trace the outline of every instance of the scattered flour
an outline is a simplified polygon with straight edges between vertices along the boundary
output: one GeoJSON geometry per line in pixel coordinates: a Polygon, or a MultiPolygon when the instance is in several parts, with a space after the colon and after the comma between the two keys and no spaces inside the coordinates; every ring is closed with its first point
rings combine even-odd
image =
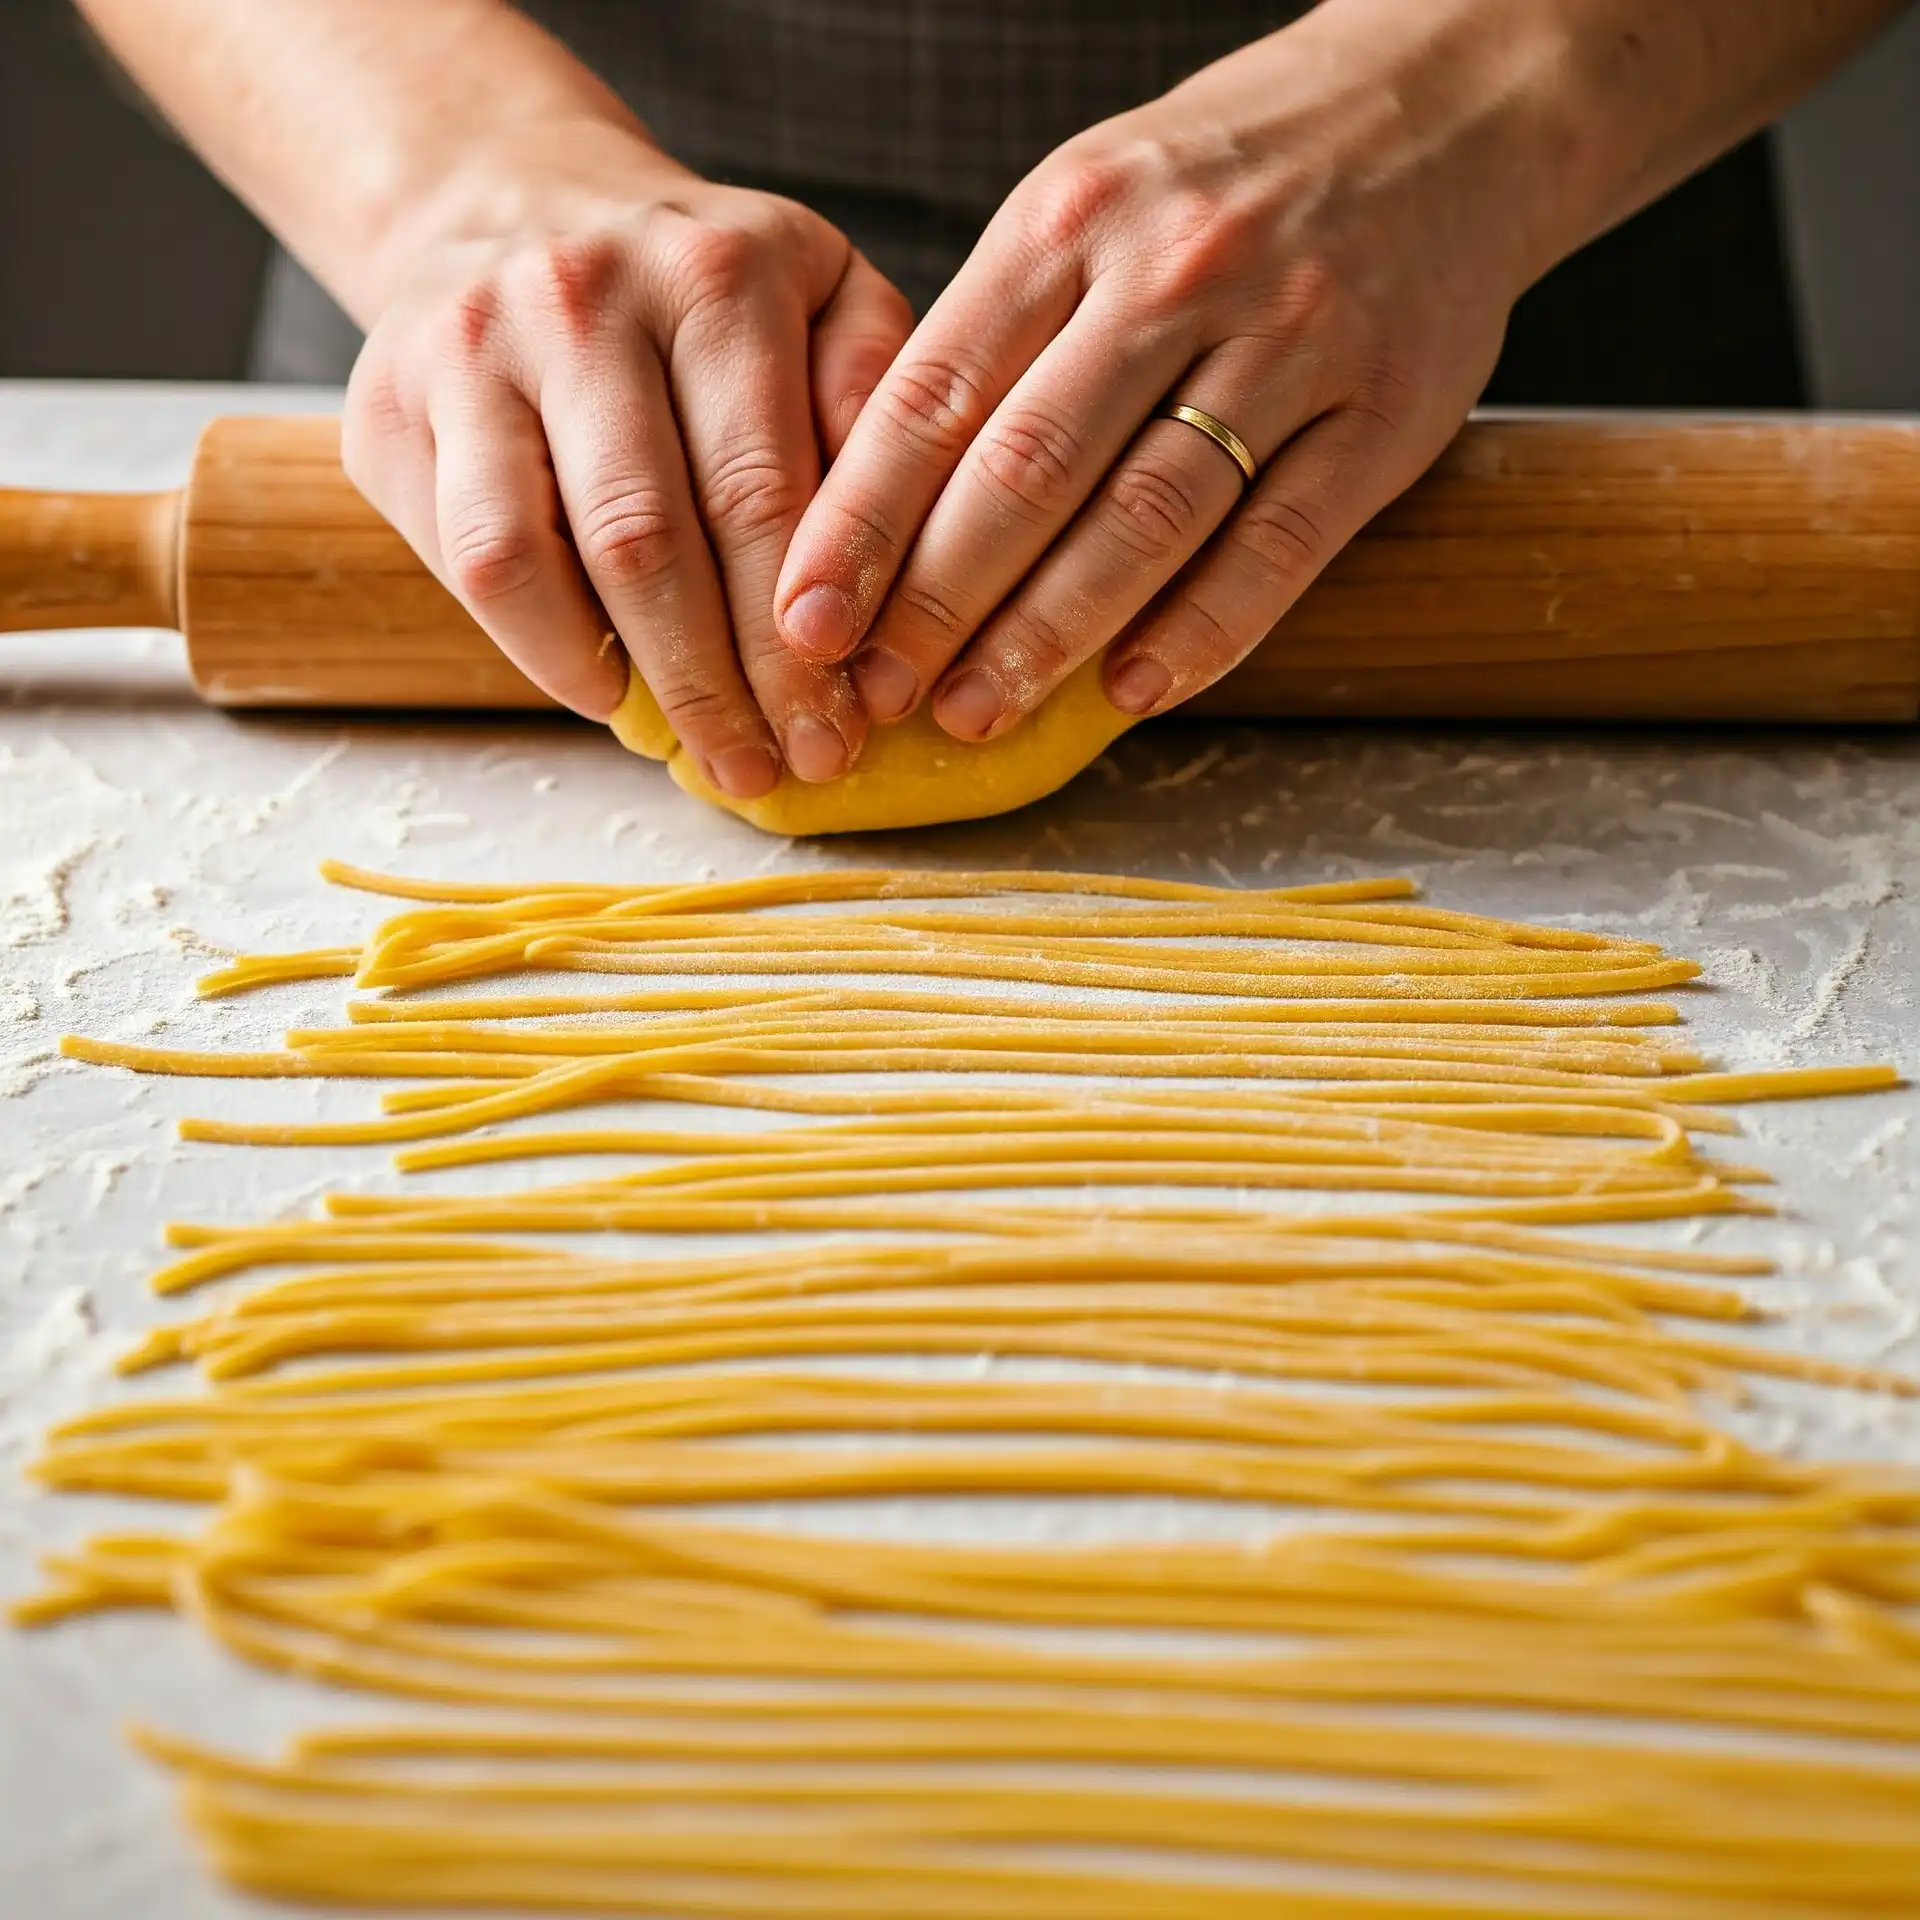
{"type": "MultiPolygon", "coordinates": [[[[50,1075],[60,1064],[60,1056],[50,1049],[43,1048],[16,1055],[0,1055],[0,1099],[13,1099],[25,1096],[50,1075]]],[[[6,1210],[5,1187],[0,1183],[0,1213],[6,1210]]]]}
{"type": "Polygon", "coordinates": [[[1856,1171],[1870,1165],[1896,1143],[1906,1138],[1910,1130],[1910,1116],[1902,1113],[1873,1131],[1862,1143],[1850,1158],[1849,1168],[1856,1171]]]}
{"type": "Polygon", "coordinates": [[[75,1285],[62,1290],[51,1299],[25,1331],[0,1354],[0,1399],[9,1391],[43,1376],[87,1349],[100,1333],[88,1291],[75,1285]]]}
{"type": "Polygon", "coordinates": [[[1367,831],[1366,838],[1371,845],[1398,851],[1435,854],[1457,858],[1464,852],[1460,845],[1435,839],[1408,829],[1393,812],[1382,813],[1367,831]]]}
{"type": "Polygon", "coordinates": [[[349,737],[343,734],[320,753],[283,785],[240,809],[234,825],[241,834],[257,834],[297,806],[303,797],[349,751],[349,737]]]}
{"type": "Polygon", "coordinates": [[[1862,922],[1845,949],[1823,970],[1806,1005],[1793,1021],[1789,1030],[1790,1038],[1797,1041],[1811,1040],[1826,1023],[1839,1004],[1848,984],[1866,962],[1870,945],[1870,923],[1862,922]]]}
{"type": "Polygon", "coordinates": [[[1226,758],[1227,748],[1225,742],[1215,742],[1181,766],[1145,781],[1138,790],[1148,794],[1176,790],[1188,786],[1216,768],[1226,758]]]}
{"type": "Polygon", "coordinates": [[[0,1346],[0,1458],[16,1459],[36,1449],[56,1399],[90,1388],[111,1371],[115,1341],[101,1330],[88,1289],[73,1285],[56,1293],[19,1335],[0,1346]]]}
{"type": "Polygon", "coordinates": [[[53,1161],[40,1161],[35,1163],[0,1173],[0,1217],[11,1213],[50,1178],[55,1169],[53,1161]]]}
{"type": "Polygon", "coordinates": [[[149,881],[137,884],[124,890],[111,908],[111,916],[116,923],[126,925],[140,923],[167,906],[170,896],[168,889],[149,881]]]}
{"type": "Polygon", "coordinates": [[[0,877],[0,946],[15,950],[55,940],[69,926],[68,888],[77,869],[103,842],[96,838],[70,843],[58,853],[15,864],[0,877]]]}

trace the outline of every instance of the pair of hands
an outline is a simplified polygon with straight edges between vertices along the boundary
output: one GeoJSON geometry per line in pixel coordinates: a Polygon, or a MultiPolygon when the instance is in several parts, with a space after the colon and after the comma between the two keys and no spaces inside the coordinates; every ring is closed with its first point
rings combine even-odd
{"type": "Polygon", "coordinates": [[[1311,16],[1057,150],[1015,192],[917,330],[901,295],[828,223],[790,201],[701,181],[621,125],[585,123],[555,151],[496,155],[455,221],[421,238],[353,373],[343,442],[349,473],[519,667],[566,705],[605,718],[625,690],[626,662],[603,651],[603,607],[683,744],[729,795],[758,798],[781,774],[830,781],[857,760],[870,723],[900,720],[925,699],[951,734],[975,742],[1009,729],[1102,646],[1109,699],[1132,715],[1163,711],[1221,676],[1260,640],[1343,543],[1438,455],[1487,380],[1513,299],[1534,270],[1517,206],[1489,188],[1508,152],[1477,87],[1444,75],[1402,84],[1421,49],[1399,45],[1376,66],[1316,34],[1311,16]],[[1263,469],[1250,488],[1229,456],[1190,426],[1158,417],[1169,399],[1200,406],[1234,427],[1263,469]]]}

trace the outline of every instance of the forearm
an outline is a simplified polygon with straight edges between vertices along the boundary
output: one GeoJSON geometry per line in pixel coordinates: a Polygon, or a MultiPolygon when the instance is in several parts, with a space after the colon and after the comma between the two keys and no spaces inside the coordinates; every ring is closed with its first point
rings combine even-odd
{"type": "Polygon", "coordinates": [[[556,42],[501,0],[245,0],[78,0],[81,9],[126,68],[209,164],[317,274],[364,325],[381,311],[422,227],[455,228],[489,192],[509,193],[515,152],[552,150],[563,127],[586,141],[643,138],[644,131],[615,96],[556,42]]]}
{"type": "Polygon", "coordinates": [[[1447,142],[1482,147],[1492,158],[1504,216],[1521,227],[1529,279],[1777,116],[1904,7],[1906,0],[1328,0],[1293,32],[1302,53],[1317,45],[1330,70],[1391,75],[1395,103],[1447,142]]]}
{"type": "Polygon", "coordinates": [[[1691,171],[1765,125],[1813,87],[1878,29],[1904,10],[1905,0],[1558,0],[1580,72],[1576,96],[1583,117],[1581,201],[1571,209],[1584,217],[1569,243],[1576,244],[1650,201],[1691,171]]]}

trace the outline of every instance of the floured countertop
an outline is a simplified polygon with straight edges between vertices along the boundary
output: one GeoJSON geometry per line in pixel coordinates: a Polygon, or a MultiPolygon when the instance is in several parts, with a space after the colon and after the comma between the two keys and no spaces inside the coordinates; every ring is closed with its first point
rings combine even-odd
{"type": "MultiPolygon", "coordinates": [[[[1064,795],[1007,821],[821,846],[778,843],[695,803],[596,729],[562,720],[235,718],[198,705],[171,637],[75,635],[0,640],[0,1598],[31,1585],[30,1552],[114,1518],[107,1504],[33,1497],[18,1470],[47,1420],[110,1395],[110,1357],[161,1312],[143,1291],[166,1217],[247,1220],[307,1207],[322,1186],[391,1181],[377,1153],[240,1151],[175,1143],[171,1124],[186,1111],[291,1111],[320,1090],[129,1079],[58,1060],[62,1032],[235,1047],[335,1015],[341,982],[212,1005],[194,1001],[192,979],[224,952],[355,940],[379,918],[381,904],[321,886],[319,858],[461,880],[690,879],[822,863],[1076,866],[1252,885],[1407,872],[1443,905],[1632,932],[1704,961],[1713,989],[1680,996],[1702,1047],[1746,1064],[1886,1059],[1920,1070],[1920,736],[1442,734],[1163,725],[1126,740],[1064,795]]],[[[206,1881],[173,1826],[163,1782],[123,1748],[117,1722],[131,1711],[199,1736],[240,1744],[312,1717],[310,1695],[242,1673],[181,1627],[121,1616],[26,1640],[0,1630],[0,1913],[42,1920],[195,1920],[260,1911],[206,1881]]],[[[1793,1309],[1792,1338],[1807,1349],[1920,1369],[1920,1092],[1745,1112],[1752,1154],[1780,1178],[1785,1219],[1700,1229],[1708,1245],[1765,1244],[1785,1268],[1764,1297],[1793,1309]]],[[[331,398],[247,389],[0,386],[0,485],[145,488],[178,482],[199,424],[217,412],[322,408],[331,398]]],[[[1920,1460],[1920,1414],[1833,1396],[1820,1422],[1785,1395],[1744,1417],[1775,1443],[1920,1460]]]]}

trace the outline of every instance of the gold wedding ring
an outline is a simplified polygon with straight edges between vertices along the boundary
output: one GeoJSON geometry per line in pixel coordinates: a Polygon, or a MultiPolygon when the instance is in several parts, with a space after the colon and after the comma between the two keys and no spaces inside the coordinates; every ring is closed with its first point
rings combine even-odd
{"type": "Polygon", "coordinates": [[[1228,425],[1213,415],[1193,406],[1177,403],[1166,408],[1164,417],[1180,421],[1199,430],[1224,450],[1240,469],[1247,483],[1252,484],[1257,476],[1257,465],[1248,447],[1228,425]]]}

